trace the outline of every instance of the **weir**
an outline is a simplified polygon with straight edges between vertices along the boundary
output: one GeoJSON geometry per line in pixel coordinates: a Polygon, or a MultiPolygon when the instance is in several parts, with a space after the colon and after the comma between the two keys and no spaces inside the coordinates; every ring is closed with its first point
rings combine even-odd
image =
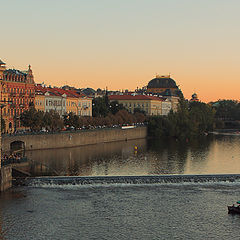
{"type": "Polygon", "coordinates": [[[109,184],[155,184],[178,183],[208,183],[235,182],[240,183],[240,174],[218,174],[216,175],[167,175],[145,176],[109,176],[81,177],[77,176],[65,177],[44,177],[30,178],[25,181],[26,185],[39,187],[49,185],[49,186],[53,185],[94,185],[98,184],[102,185],[109,184]]]}

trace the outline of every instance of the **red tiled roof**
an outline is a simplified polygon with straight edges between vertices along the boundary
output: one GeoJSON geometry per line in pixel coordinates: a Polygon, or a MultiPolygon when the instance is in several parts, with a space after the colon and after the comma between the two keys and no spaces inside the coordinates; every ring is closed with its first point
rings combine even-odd
{"type": "Polygon", "coordinates": [[[67,97],[77,98],[81,98],[85,97],[87,98],[85,94],[78,94],[76,91],[72,90],[65,90],[61,88],[56,88],[42,87],[42,85],[41,84],[37,84],[35,87],[35,91],[36,95],[44,95],[48,91],[51,96],[63,96],[61,95],[66,94],[67,97]]]}
{"type": "Polygon", "coordinates": [[[107,97],[110,99],[108,100],[151,100],[164,101],[164,99],[159,97],[146,95],[134,95],[136,96],[132,95],[111,95],[107,97]]]}

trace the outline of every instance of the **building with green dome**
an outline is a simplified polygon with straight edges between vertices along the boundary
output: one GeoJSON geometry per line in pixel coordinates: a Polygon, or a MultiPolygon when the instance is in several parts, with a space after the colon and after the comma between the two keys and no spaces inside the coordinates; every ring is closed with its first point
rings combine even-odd
{"type": "Polygon", "coordinates": [[[149,82],[147,86],[147,92],[155,94],[154,93],[160,94],[166,91],[167,90],[171,92],[174,92],[179,90],[178,86],[176,84],[175,80],[174,80],[169,76],[171,75],[164,76],[156,75],[156,77],[150,81],[149,82]]]}

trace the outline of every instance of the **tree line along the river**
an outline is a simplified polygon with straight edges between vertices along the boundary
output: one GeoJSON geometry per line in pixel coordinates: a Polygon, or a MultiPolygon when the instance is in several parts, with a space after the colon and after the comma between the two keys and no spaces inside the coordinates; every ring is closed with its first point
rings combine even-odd
{"type": "Polygon", "coordinates": [[[130,124],[143,123],[146,121],[146,117],[144,113],[137,109],[135,110],[134,114],[129,113],[123,106],[122,104],[118,104],[118,102],[112,102],[110,103],[107,97],[102,98],[97,98],[93,100],[93,117],[85,116],[78,116],[71,112],[61,117],[58,112],[52,110],[48,112],[38,111],[32,106],[29,107],[29,110],[23,112],[20,117],[21,126],[28,128],[32,131],[39,131],[45,129],[52,132],[57,131],[68,128],[73,129],[80,129],[100,127],[106,127],[121,126],[125,124],[130,124]]]}
{"type": "MultiPolygon", "coordinates": [[[[216,128],[224,128],[226,121],[230,121],[237,122],[240,118],[240,103],[233,100],[223,100],[208,104],[201,102],[189,102],[182,97],[180,98],[177,110],[176,112],[171,111],[167,116],[147,116],[144,112],[136,108],[134,114],[129,113],[123,106],[116,101],[112,102],[109,101],[107,96],[106,96],[102,98],[99,97],[93,100],[93,116],[91,117],[77,116],[71,112],[65,115],[61,118],[59,114],[55,111],[45,112],[36,110],[34,106],[30,106],[28,110],[22,113],[20,117],[21,125],[34,131],[39,131],[44,128],[50,131],[58,131],[66,127],[71,127],[75,129],[93,127],[105,127],[120,126],[125,124],[148,123],[148,128],[149,136],[158,137],[167,136],[165,137],[186,138],[201,135],[216,128]]],[[[4,131],[5,122],[2,118],[2,131],[4,131]]]]}
{"type": "Polygon", "coordinates": [[[202,102],[198,102],[194,101],[190,102],[186,101],[182,96],[179,101],[178,107],[176,112],[171,112],[166,116],[154,116],[149,119],[148,126],[149,136],[160,137],[164,136],[167,137],[173,137],[179,139],[184,139],[197,136],[206,134],[206,133],[215,129],[219,129],[229,127],[233,128],[236,127],[240,127],[239,121],[240,119],[240,105],[237,101],[231,100],[220,100],[214,103],[212,102],[208,104],[202,102]]]}

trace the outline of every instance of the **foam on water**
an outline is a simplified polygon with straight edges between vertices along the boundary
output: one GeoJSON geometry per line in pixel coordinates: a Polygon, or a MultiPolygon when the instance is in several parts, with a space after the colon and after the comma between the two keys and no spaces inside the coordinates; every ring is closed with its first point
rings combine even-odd
{"type": "Polygon", "coordinates": [[[57,187],[66,188],[75,188],[81,186],[95,187],[100,186],[119,185],[117,186],[125,185],[136,185],[169,184],[179,185],[198,184],[240,184],[240,174],[219,174],[217,175],[165,175],[143,176],[102,176],[88,177],[90,176],[82,177],[77,176],[65,177],[62,176],[58,177],[43,177],[31,178],[27,179],[26,184],[33,187],[53,188],[57,187]]]}

